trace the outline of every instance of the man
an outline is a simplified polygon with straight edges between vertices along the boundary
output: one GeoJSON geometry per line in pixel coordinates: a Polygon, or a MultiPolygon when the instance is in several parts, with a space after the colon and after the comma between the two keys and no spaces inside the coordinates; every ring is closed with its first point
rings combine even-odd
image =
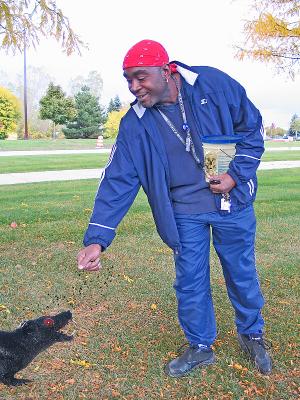
{"type": "Polygon", "coordinates": [[[214,246],[221,262],[229,296],[235,311],[238,339],[242,348],[252,358],[261,374],[270,374],[272,366],[263,337],[264,322],[261,313],[264,302],[257,277],[254,252],[256,222],[252,204],[255,198],[257,187],[256,171],[263,151],[262,121],[260,113],[249,100],[243,86],[224,73],[212,67],[189,67],[177,61],[170,63],[167,52],[161,44],[151,40],[143,40],[132,47],[125,56],[123,64],[124,76],[128,83],[129,89],[136,99],[120,124],[119,134],[101,178],[90,223],[84,238],[85,248],[78,253],[78,264],[80,269],[95,271],[100,268],[100,255],[113,240],[117,226],[133,202],[141,185],[147,195],[159,235],[166,244],[174,250],[176,277],[174,286],[178,302],[178,318],[189,344],[188,348],[178,357],[167,364],[164,371],[171,377],[181,377],[196,368],[214,363],[215,357],[211,347],[216,337],[216,326],[211,293],[209,265],[210,229],[212,233],[214,246]],[[236,146],[236,153],[225,173],[210,177],[210,184],[205,180],[203,150],[201,137],[215,135],[225,138],[237,134],[243,139],[236,146]]]}

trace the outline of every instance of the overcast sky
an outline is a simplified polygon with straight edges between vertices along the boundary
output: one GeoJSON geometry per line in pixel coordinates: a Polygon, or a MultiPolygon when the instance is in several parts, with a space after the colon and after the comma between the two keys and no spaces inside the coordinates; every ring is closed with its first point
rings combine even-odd
{"type": "MultiPolygon", "coordinates": [[[[70,79],[80,75],[86,76],[91,69],[99,71],[104,81],[101,103],[107,104],[111,98],[118,94],[122,101],[132,101],[133,97],[128,90],[126,82],[122,75],[122,62],[125,54],[132,45],[143,39],[152,39],[161,42],[167,50],[171,60],[178,60],[190,65],[208,65],[221,69],[236,79],[246,88],[248,96],[261,111],[266,127],[273,122],[283,128],[288,128],[293,113],[300,115],[300,76],[293,82],[285,76],[276,75],[272,67],[256,62],[245,61],[241,62],[234,58],[234,50],[232,46],[243,41],[242,29],[245,19],[250,16],[249,0],[186,0],[180,3],[171,1],[153,0],[146,2],[138,0],[123,1],[115,0],[86,0],[82,2],[71,0],[58,0],[57,2],[69,19],[73,28],[88,45],[88,50],[83,50],[82,55],[67,56],[63,54],[58,44],[52,40],[43,40],[37,49],[28,52],[28,65],[40,66],[45,68],[65,90],[70,79]]],[[[0,69],[11,73],[22,73],[22,55],[11,56],[1,51],[0,69]]]]}

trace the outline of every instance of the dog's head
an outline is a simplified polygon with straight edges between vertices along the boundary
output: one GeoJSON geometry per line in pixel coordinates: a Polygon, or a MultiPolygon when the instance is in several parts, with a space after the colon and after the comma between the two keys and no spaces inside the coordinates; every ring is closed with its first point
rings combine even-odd
{"type": "Polygon", "coordinates": [[[71,311],[66,311],[60,313],[56,315],[47,316],[43,316],[33,320],[29,320],[25,321],[19,326],[18,330],[24,335],[28,338],[32,338],[35,343],[50,342],[60,342],[69,341],[73,339],[73,335],[69,335],[62,332],[60,330],[65,327],[72,318],[72,314],[71,311]]]}

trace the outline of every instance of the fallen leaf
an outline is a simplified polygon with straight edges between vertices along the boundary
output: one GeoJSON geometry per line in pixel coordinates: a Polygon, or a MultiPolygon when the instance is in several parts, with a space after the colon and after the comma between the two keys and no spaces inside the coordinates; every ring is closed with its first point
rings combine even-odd
{"type": "Polygon", "coordinates": [[[120,346],[116,345],[113,347],[113,351],[116,352],[120,352],[122,349],[120,346]]]}
{"type": "Polygon", "coordinates": [[[247,371],[248,369],[237,363],[231,362],[231,364],[229,364],[229,366],[237,370],[242,371],[247,371]]]}
{"type": "Polygon", "coordinates": [[[126,275],[123,275],[124,278],[128,283],[132,283],[133,281],[134,280],[130,278],[126,275]]]}
{"type": "Polygon", "coordinates": [[[75,379],[72,378],[65,381],[65,382],[70,385],[73,385],[75,383],[75,379]]]}
{"type": "Polygon", "coordinates": [[[90,368],[92,366],[97,364],[95,364],[89,363],[89,362],[85,360],[75,359],[76,360],[71,359],[70,362],[70,364],[81,366],[86,368],[90,368]]]}
{"type": "Polygon", "coordinates": [[[0,312],[3,311],[7,313],[10,313],[10,311],[5,305],[1,304],[0,305],[0,312]]]}

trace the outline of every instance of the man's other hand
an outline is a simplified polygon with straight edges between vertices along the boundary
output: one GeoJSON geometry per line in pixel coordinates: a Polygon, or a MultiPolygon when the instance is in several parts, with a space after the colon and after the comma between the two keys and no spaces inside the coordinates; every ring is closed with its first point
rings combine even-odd
{"type": "Polygon", "coordinates": [[[225,173],[225,174],[210,176],[210,186],[210,190],[214,193],[229,193],[230,191],[236,184],[235,182],[229,174],[225,173]]]}

